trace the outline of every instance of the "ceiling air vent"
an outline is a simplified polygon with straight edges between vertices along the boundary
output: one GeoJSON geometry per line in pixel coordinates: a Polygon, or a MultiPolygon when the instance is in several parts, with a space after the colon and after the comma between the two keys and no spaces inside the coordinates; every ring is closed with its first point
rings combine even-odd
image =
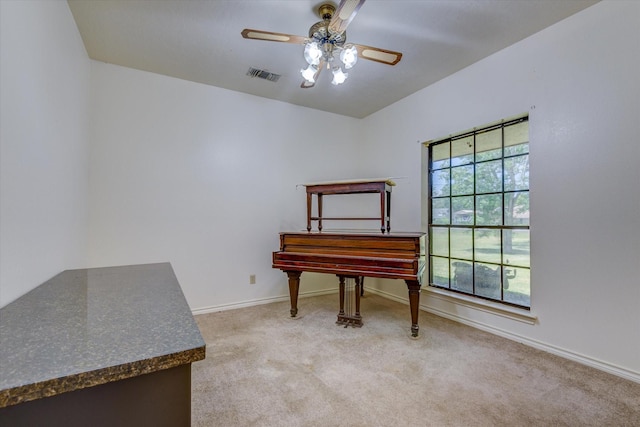
{"type": "Polygon", "coordinates": [[[247,75],[253,78],[255,77],[266,80],[274,82],[277,82],[280,77],[280,75],[276,74],[263,70],[250,67],[247,73],[247,75]]]}

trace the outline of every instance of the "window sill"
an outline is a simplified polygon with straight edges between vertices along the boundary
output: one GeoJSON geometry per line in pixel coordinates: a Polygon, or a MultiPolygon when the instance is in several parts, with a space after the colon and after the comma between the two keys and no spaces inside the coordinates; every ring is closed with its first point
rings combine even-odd
{"type": "Polygon", "coordinates": [[[470,308],[532,325],[537,323],[537,317],[526,310],[508,306],[502,304],[451,292],[428,286],[423,286],[421,291],[427,293],[429,297],[441,300],[450,303],[470,308]]]}

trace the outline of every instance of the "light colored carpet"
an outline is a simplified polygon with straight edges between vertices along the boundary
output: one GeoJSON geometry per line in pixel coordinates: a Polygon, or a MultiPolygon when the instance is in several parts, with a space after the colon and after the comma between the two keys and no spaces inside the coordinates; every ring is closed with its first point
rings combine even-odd
{"type": "Polygon", "coordinates": [[[192,426],[640,426],[640,384],[635,383],[461,324],[420,311],[420,339],[409,339],[410,318],[409,307],[367,292],[362,301],[363,328],[345,328],[335,324],[338,307],[338,294],[300,299],[298,318],[289,318],[289,303],[278,303],[195,316],[207,345],[206,359],[192,364],[192,426]]]}

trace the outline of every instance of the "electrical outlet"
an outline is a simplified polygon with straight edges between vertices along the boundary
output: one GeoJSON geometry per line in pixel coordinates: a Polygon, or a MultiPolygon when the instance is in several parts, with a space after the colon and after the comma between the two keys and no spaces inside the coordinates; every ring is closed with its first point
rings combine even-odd
{"type": "Polygon", "coordinates": [[[249,284],[256,284],[256,276],[257,275],[253,274],[249,276],[249,284]]]}

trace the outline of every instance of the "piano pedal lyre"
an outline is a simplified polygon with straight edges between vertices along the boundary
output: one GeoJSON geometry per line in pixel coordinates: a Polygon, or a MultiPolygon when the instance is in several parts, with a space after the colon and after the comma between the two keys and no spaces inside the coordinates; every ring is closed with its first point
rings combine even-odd
{"type": "Polygon", "coordinates": [[[346,329],[348,326],[357,327],[362,327],[363,323],[360,313],[360,305],[361,289],[363,282],[363,276],[348,276],[338,275],[340,286],[339,290],[340,296],[340,310],[337,316],[336,324],[343,325],[346,329]],[[353,310],[355,307],[355,314],[353,310]]]}

